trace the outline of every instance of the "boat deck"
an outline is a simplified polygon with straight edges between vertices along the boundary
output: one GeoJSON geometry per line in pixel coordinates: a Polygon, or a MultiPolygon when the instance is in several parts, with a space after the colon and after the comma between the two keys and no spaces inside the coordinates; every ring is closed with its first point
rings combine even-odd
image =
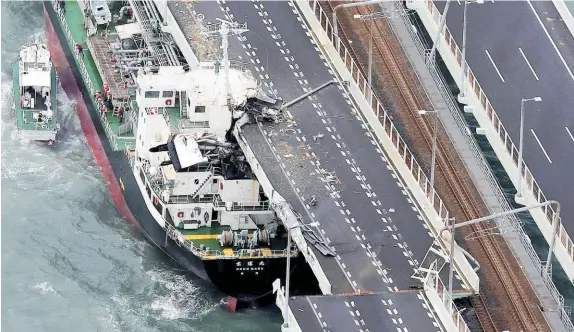
{"type": "MultiPolygon", "coordinates": [[[[84,15],[77,1],[66,1],[66,14],[65,12],[66,22],[70,30],[73,41],[72,49],[75,50],[75,43],[82,43],[84,50],[83,61],[86,67],[87,73],[94,86],[95,90],[103,91],[103,80],[96,64],[96,61],[90,50],[87,41],[87,31],[84,27],[84,15]]],[[[101,115],[101,120],[105,125],[108,124],[110,129],[111,134],[116,136],[117,149],[123,150],[128,145],[132,145],[135,139],[134,135],[132,131],[120,134],[117,134],[121,125],[121,120],[119,116],[114,116],[112,112],[107,112],[101,115]]]]}
{"type": "MultiPolygon", "coordinates": [[[[188,230],[178,229],[184,236],[187,239],[193,242],[195,246],[199,247],[201,244],[214,250],[222,250],[225,252],[226,248],[222,247],[216,237],[221,234],[225,230],[230,230],[230,226],[223,226],[219,223],[213,222],[211,227],[201,227],[194,230],[186,229],[188,230]]],[[[280,238],[271,239],[271,246],[260,246],[262,249],[279,250],[285,249],[287,243],[285,236],[280,238]]],[[[251,237],[252,231],[248,231],[251,237]]]]}
{"type": "MultiPolygon", "coordinates": [[[[17,127],[22,130],[39,131],[53,131],[57,122],[57,100],[55,88],[51,88],[50,95],[53,114],[52,118],[47,121],[39,122],[34,118],[34,114],[44,110],[46,110],[46,108],[42,101],[41,95],[37,92],[35,98],[36,101],[35,108],[31,109],[22,109],[20,106],[20,96],[19,67],[18,62],[16,62],[13,67],[13,82],[14,80],[13,89],[15,110],[17,127]]],[[[56,76],[54,70],[52,67],[52,87],[57,87],[56,76]]]]}

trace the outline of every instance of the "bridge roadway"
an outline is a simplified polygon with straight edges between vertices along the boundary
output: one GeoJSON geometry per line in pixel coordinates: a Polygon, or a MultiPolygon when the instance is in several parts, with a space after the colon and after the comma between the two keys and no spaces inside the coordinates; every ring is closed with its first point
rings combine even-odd
{"type": "Polygon", "coordinates": [[[302,331],[315,331],[346,332],[356,330],[362,326],[369,326],[371,331],[434,331],[440,330],[438,325],[429,324],[429,317],[433,315],[428,309],[428,304],[420,305],[416,302],[424,302],[424,294],[420,291],[392,293],[384,295],[379,294],[355,296],[311,296],[297,297],[290,301],[290,306],[296,317],[302,331]],[[347,320],[333,319],[348,316],[352,318],[347,320]],[[381,306],[387,310],[380,310],[381,306]],[[397,327],[404,324],[402,328],[397,327]]]}
{"type": "MultiPolygon", "coordinates": [[[[547,198],[562,202],[562,223],[570,235],[574,234],[574,204],[563,204],[569,202],[574,184],[571,169],[574,162],[574,113],[571,108],[574,103],[574,39],[551,1],[493,1],[485,0],[483,4],[469,4],[467,11],[467,62],[475,75],[516,146],[519,142],[521,98],[542,97],[541,103],[529,102],[525,106],[524,147],[523,158],[547,198]]],[[[447,17],[447,25],[460,48],[462,44],[462,26],[463,6],[452,0],[447,17]]],[[[445,2],[435,2],[440,11],[444,12],[445,2]]]]}
{"type": "MultiPolygon", "coordinates": [[[[288,109],[296,125],[287,120],[277,124],[244,125],[242,132],[273,185],[302,217],[303,222],[318,221],[320,231],[328,243],[335,248],[337,254],[334,258],[315,253],[333,287],[334,294],[370,291],[379,293],[378,297],[391,300],[397,291],[409,289],[417,281],[410,278],[434,240],[419,210],[400,181],[351,101],[340,85],[334,84],[288,109]],[[313,195],[317,198],[316,206],[308,205],[313,195]],[[336,183],[328,183],[329,174],[336,177],[336,183]]],[[[239,2],[231,1],[226,3],[202,2],[186,5],[194,7],[186,12],[206,15],[204,20],[212,22],[218,17],[247,23],[250,31],[237,38],[230,39],[230,57],[250,65],[270,95],[276,94],[284,100],[289,101],[334,78],[332,71],[314,42],[304,23],[289,2],[239,2]]],[[[354,321],[352,314],[341,315],[329,309],[344,305],[343,297],[323,298],[315,297],[318,310],[322,312],[322,318],[334,327],[354,321]]],[[[363,317],[365,324],[359,328],[376,330],[385,304],[371,297],[372,305],[363,311],[377,313],[363,317]]],[[[403,320],[396,326],[419,332],[421,325],[436,331],[433,315],[417,316],[416,320],[403,320]]],[[[424,306],[422,300],[414,297],[409,299],[396,302],[397,315],[414,317],[413,305],[424,306]]],[[[463,290],[457,274],[454,290],[463,290]]],[[[441,277],[446,280],[446,268],[441,277]]],[[[361,298],[356,303],[368,303],[361,298]]],[[[174,12],[177,21],[179,15],[174,12]]]]}

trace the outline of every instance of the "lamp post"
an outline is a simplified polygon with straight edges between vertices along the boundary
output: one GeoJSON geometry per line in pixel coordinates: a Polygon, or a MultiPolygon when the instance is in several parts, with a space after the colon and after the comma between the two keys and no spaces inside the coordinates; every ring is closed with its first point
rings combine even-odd
{"type": "Polygon", "coordinates": [[[434,114],[433,121],[433,130],[432,145],[431,168],[430,178],[431,188],[431,204],[435,205],[434,204],[435,188],[434,190],[435,181],[436,159],[437,142],[438,122],[438,110],[430,111],[422,110],[418,110],[418,114],[422,116],[429,114],[434,114]]]}
{"type": "MultiPolygon", "coordinates": [[[[372,23],[370,23],[369,26],[369,35],[368,58],[368,78],[367,78],[369,87],[370,86],[372,86],[372,64],[373,48],[372,27],[372,23]]],[[[376,13],[366,15],[356,14],[353,16],[355,19],[364,20],[373,20],[379,18],[381,18],[381,13],[376,13]]]]}
{"type": "MultiPolygon", "coordinates": [[[[554,215],[552,237],[546,263],[542,274],[550,272],[549,271],[556,240],[558,233],[560,221],[560,212],[561,208],[559,202],[554,200],[550,200],[530,206],[519,208],[474,219],[456,224],[453,221],[450,227],[451,233],[451,249],[450,256],[454,259],[454,240],[454,229],[485,221],[496,219],[522,212],[528,211],[535,208],[539,208],[551,205],[556,205],[556,212],[554,215]]],[[[449,229],[449,226],[444,226],[439,232],[439,236],[444,239],[443,233],[449,229]]],[[[452,295],[452,290],[450,285],[449,287],[451,297],[452,295]]],[[[451,258],[451,267],[454,261],[451,258]]]]}
{"type": "Polygon", "coordinates": [[[338,37],[338,29],[337,14],[337,10],[340,8],[348,8],[368,5],[381,3],[386,0],[372,0],[368,1],[350,3],[340,4],[336,6],[333,10],[333,18],[332,16],[333,24],[333,28],[335,39],[338,37]]]}
{"type": "Polygon", "coordinates": [[[291,230],[298,228],[305,227],[313,227],[318,226],[318,222],[313,222],[308,224],[298,224],[292,227],[288,228],[286,226],[287,232],[287,253],[286,274],[286,278],[284,300],[284,322],[281,329],[289,329],[288,301],[289,297],[290,277],[290,268],[291,246],[291,230]]]}
{"type": "Polygon", "coordinates": [[[517,188],[517,192],[515,196],[515,202],[519,204],[523,205],[522,184],[522,166],[523,144],[524,118],[524,104],[530,101],[539,102],[542,100],[541,97],[534,97],[521,100],[520,118],[520,132],[518,158],[518,165],[517,188]]]}

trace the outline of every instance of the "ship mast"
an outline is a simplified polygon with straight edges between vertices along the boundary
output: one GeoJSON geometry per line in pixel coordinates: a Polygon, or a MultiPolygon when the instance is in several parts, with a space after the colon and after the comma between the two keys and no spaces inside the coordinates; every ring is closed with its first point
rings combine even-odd
{"type": "Polygon", "coordinates": [[[230,96],[230,83],[229,72],[230,64],[228,52],[229,43],[228,38],[229,36],[238,35],[245,32],[249,31],[246,23],[240,24],[236,22],[231,22],[223,20],[224,19],[217,19],[221,24],[220,28],[218,31],[222,38],[222,45],[223,59],[222,64],[224,72],[223,71],[225,81],[224,86],[225,91],[221,94],[221,98],[223,98],[222,103],[228,103],[230,96]]]}

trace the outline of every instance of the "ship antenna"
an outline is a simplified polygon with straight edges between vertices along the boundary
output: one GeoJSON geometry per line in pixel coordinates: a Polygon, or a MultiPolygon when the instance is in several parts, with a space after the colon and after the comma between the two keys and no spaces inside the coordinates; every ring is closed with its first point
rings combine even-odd
{"type": "Polygon", "coordinates": [[[240,24],[236,22],[231,22],[218,18],[217,20],[221,22],[221,26],[219,32],[222,38],[222,46],[221,46],[223,54],[223,63],[222,63],[224,71],[225,86],[225,90],[222,95],[228,103],[230,97],[230,87],[229,70],[230,64],[228,52],[229,43],[228,38],[230,36],[237,35],[249,31],[246,23],[240,24]]]}

